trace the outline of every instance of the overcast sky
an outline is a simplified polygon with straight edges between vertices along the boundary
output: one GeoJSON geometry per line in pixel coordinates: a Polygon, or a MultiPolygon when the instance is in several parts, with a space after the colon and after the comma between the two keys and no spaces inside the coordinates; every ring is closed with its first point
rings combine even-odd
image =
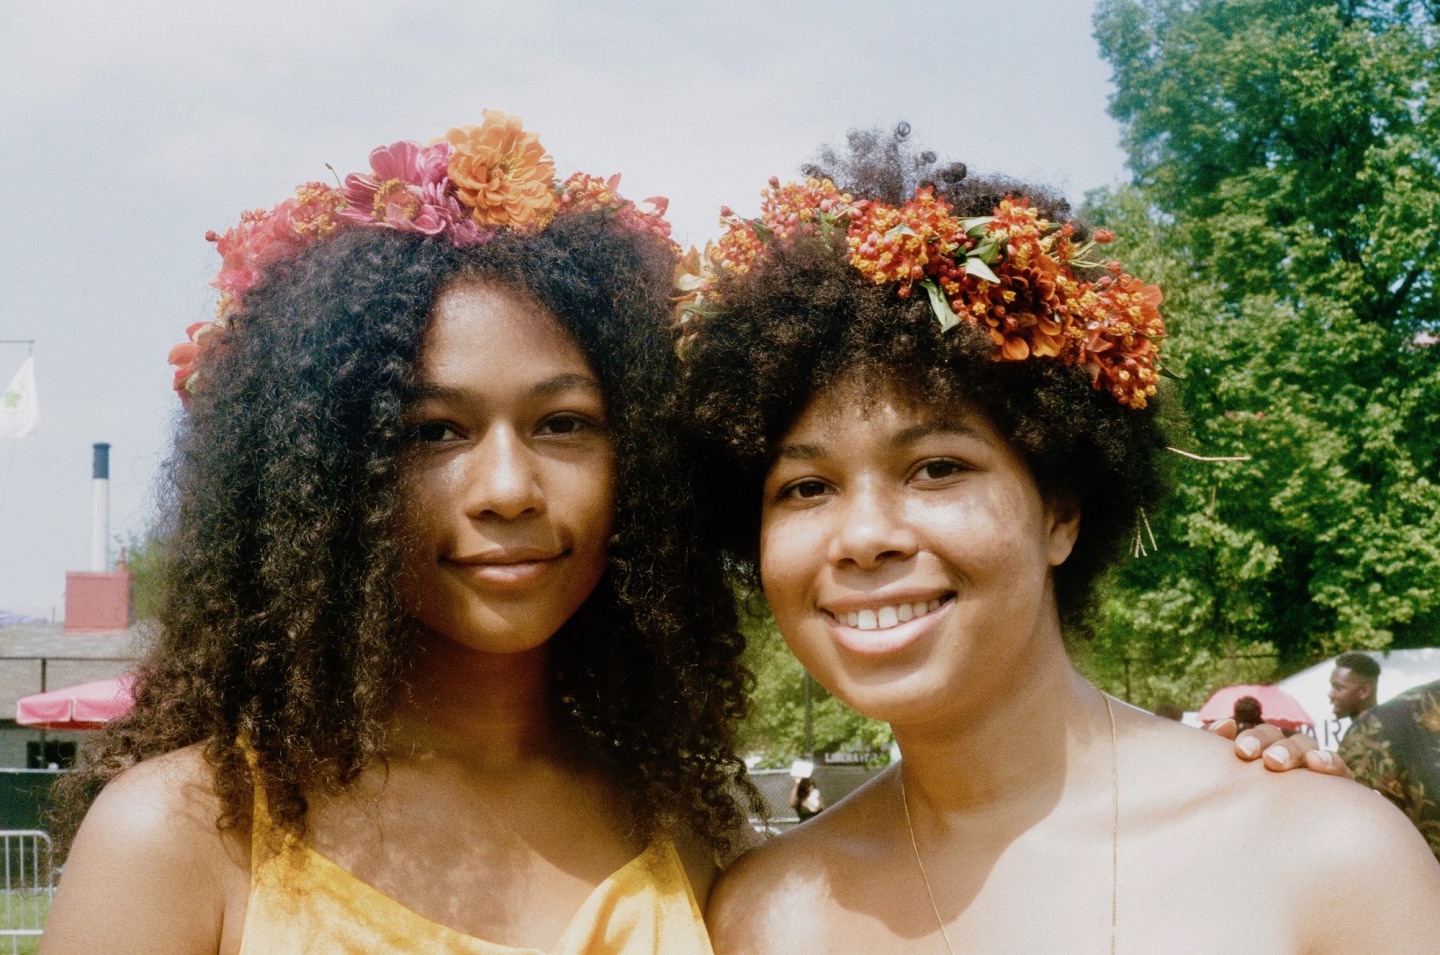
{"type": "MultiPolygon", "coordinates": [[[[367,169],[370,148],[400,139],[430,140],[451,126],[477,122],[486,106],[520,115],[555,157],[560,172],[623,173],[626,196],[666,195],[680,240],[703,243],[723,202],[752,214],[768,176],[791,177],[821,142],[839,141],[848,128],[911,122],[917,141],[978,171],[1001,172],[1058,186],[1072,197],[1125,179],[1118,127],[1106,113],[1110,74],[1091,36],[1089,0],[851,0],[713,3],[528,0],[522,3],[400,0],[247,0],[245,4],[132,0],[108,2],[7,3],[0,18],[0,339],[32,338],[42,418],[39,431],[23,439],[0,439],[0,608],[49,616],[63,608],[64,571],[88,569],[91,443],[111,442],[111,534],[141,534],[154,518],[151,492],[178,410],[164,356],[189,323],[211,316],[216,294],[207,286],[220,262],[203,234],[231,226],[245,208],[273,205],[303,181],[367,169]]],[[[0,345],[0,389],[27,356],[24,346],[0,345]]]]}

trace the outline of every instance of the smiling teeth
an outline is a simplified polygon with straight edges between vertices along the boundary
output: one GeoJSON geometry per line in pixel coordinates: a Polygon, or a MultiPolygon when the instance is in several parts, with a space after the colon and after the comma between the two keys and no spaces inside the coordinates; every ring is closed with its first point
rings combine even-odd
{"type": "Polygon", "coordinates": [[[863,630],[885,630],[935,610],[941,605],[942,601],[938,599],[882,607],[876,610],[863,610],[837,615],[837,619],[849,626],[863,630]]]}

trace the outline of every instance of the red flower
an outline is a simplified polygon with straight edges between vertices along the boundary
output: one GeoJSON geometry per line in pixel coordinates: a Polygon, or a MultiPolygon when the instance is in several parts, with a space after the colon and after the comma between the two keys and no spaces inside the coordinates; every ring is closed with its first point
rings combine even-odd
{"type": "Polygon", "coordinates": [[[332,234],[341,226],[339,213],[346,201],[337,191],[321,183],[309,182],[298,188],[295,195],[269,210],[254,210],[243,213],[239,223],[220,236],[211,230],[205,237],[215,244],[222,257],[222,267],[211,285],[223,293],[220,308],[221,316],[242,308],[244,296],[254,285],[265,270],[276,262],[294,255],[307,246],[332,234]]]}
{"type": "Polygon", "coordinates": [[[666,242],[678,251],[678,247],[671,237],[671,225],[664,217],[669,201],[663,197],[650,197],[637,204],[618,195],[620,176],[616,174],[607,180],[594,176],[577,172],[569,177],[561,187],[558,202],[558,212],[597,210],[611,212],[617,222],[632,231],[654,235],[666,242]]]}
{"type": "Polygon", "coordinates": [[[347,221],[364,226],[377,226],[426,235],[447,234],[458,247],[478,242],[479,231],[453,193],[447,173],[451,152],[450,144],[443,141],[424,147],[408,140],[375,149],[371,154],[371,175],[351,174],[345,178],[344,193],[351,206],[338,213],[347,221]]]}

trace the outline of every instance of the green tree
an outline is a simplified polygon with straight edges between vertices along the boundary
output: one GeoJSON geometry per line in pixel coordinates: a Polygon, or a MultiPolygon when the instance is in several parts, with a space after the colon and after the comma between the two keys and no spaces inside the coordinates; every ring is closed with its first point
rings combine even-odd
{"type": "Polygon", "coordinates": [[[1319,295],[1362,320],[1411,331],[1437,319],[1434,262],[1440,246],[1440,113],[1434,4],[1315,2],[1311,0],[1102,0],[1094,22],[1102,53],[1116,69],[1112,113],[1123,123],[1130,167],[1149,200],[1176,222],[1199,267],[1216,266],[1228,302],[1250,295],[1277,296],[1294,306],[1319,295]]]}
{"type": "Polygon", "coordinates": [[[1440,231],[1430,227],[1440,212],[1435,4],[1302,2],[1289,0],[1105,0],[1096,16],[1097,37],[1116,74],[1112,109],[1123,124],[1134,186],[1091,196],[1088,212],[1123,236],[1126,263],[1167,287],[1167,366],[1183,378],[1178,446],[1195,453],[1248,460],[1203,463],[1176,456],[1175,493],[1162,513],[1146,516],[1158,550],[1143,525],[1138,540],[1150,552],[1111,579],[1088,666],[1104,683],[1121,690],[1126,676],[1139,703],[1167,697],[1194,706],[1210,686],[1238,675],[1269,677],[1340,649],[1435,643],[1440,632],[1440,350],[1423,344],[1437,320],[1434,265],[1440,231]]]}
{"type": "Polygon", "coordinates": [[[771,617],[759,607],[746,616],[747,648],[745,662],[755,676],[749,715],[740,730],[740,748],[743,752],[760,757],[760,767],[788,766],[793,759],[810,755],[809,743],[818,757],[841,752],[887,754],[892,738],[887,724],[861,716],[807,677],[802,666],[784,644],[771,617]],[[809,735],[807,731],[806,700],[809,696],[809,735]]]}
{"type": "Polygon", "coordinates": [[[132,611],[137,620],[154,620],[158,612],[161,593],[161,578],[164,542],[160,536],[153,531],[142,535],[128,534],[121,542],[125,557],[126,568],[131,575],[131,589],[132,611]]]}

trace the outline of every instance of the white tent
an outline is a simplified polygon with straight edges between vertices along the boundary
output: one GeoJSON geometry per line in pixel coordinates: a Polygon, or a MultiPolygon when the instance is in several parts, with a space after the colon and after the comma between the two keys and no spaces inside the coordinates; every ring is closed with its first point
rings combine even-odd
{"type": "MultiPolygon", "coordinates": [[[[1332,659],[1297,673],[1279,682],[1279,686],[1298,700],[1315,720],[1316,738],[1322,747],[1334,749],[1351,721],[1335,719],[1328,698],[1330,676],[1335,666],[1332,659]]],[[[1365,651],[1380,663],[1381,669],[1377,698],[1383,702],[1412,687],[1440,679],[1440,648],[1392,650],[1387,652],[1365,651]]]]}

